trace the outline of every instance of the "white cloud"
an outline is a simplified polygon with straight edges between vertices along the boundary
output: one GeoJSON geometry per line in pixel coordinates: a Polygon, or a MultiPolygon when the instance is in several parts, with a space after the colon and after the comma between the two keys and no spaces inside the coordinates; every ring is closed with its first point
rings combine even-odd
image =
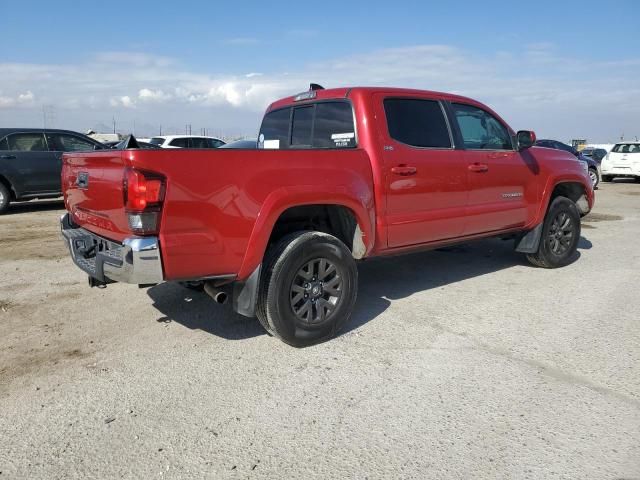
{"type": "Polygon", "coordinates": [[[18,103],[32,103],[34,100],[34,95],[31,91],[27,91],[24,93],[19,94],[17,99],[18,103]]]}
{"type": "MultiPolygon", "coordinates": [[[[447,45],[420,45],[378,50],[299,66],[296,72],[268,73],[208,74],[191,71],[170,58],[139,53],[109,52],[96,55],[93,60],[83,64],[59,65],[10,63],[0,64],[0,108],[17,112],[34,122],[41,118],[41,104],[56,105],[59,126],[83,129],[101,122],[108,124],[113,115],[138,124],[173,124],[184,130],[184,124],[197,122],[212,128],[255,131],[265,107],[278,98],[305,90],[312,81],[326,86],[388,85],[447,91],[474,97],[492,106],[517,128],[533,128],[543,135],[566,140],[575,135],[605,142],[623,131],[637,133],[640,103],[630,100],[640,96],[640,58],[608,59],[600,63],[577,58],[564,58],[557,53],[559,47],[549,44],[536,44],[523,47],[524,56],[502,51],[483,56],[447,45]]],[[[0,124],[14,121],[12,115],[3,115],[0,124]]]]}
{"type": "Polygon", "coordinates": [[[123,95],[125,96],[115,97],[110,99],[110,104],[112,107],[116,107],[133,108],[135,107],[135,103],[131,98],[131,97],[127,95],[123,95]]]}
{"type": "Polygon", "coordinates": [[[252,37],[238,37],[234,38],[230,38],[223,40],[223,44],[231,46],[248,46],[255,45],[259,43],[259,39],[252,37]]]}
{"type": "Polygon", "coordinates": [[[18,106],[28,106],[33,104],[35,97],[33,93],[29,90],[25,92],[19,93],[15,96],[7,96],[1,95],[2,91],[0,89],[0,108],[6,108],[18,106]]]}
{"type": "Polygon", "coordinates": [[[138,97],[141,101],[154,102],[164,102],[170,100],[173,96],[164,92],[160,89],[155,90],[144,88],[138,91],[138,97]]]}
{"type": "Polygon", "coordinates": [[[175,63],[174,60],[168,57],[136,52],[127,52],[114,51],[110,52],[101,52],[96,55],[96,62],[100,64],[108,64],[129,65],[135,67],[158,67],[162,68],[170,66],[175,63]]]}

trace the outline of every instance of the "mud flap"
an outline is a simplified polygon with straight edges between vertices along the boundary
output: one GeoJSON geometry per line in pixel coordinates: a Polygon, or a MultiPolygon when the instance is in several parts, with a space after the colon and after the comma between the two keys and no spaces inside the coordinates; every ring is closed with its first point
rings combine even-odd
{"type": "Polygon", "coordinates": [[[538,250],[542,233],[544,221],[528,232],[518,239],[516,239],[516,246],[515,251],[523,253],[536,253],[538,250]]]}
{"type": "Polygon", "coordinates": [[[261,266],[260,264],[244,282],[235,282],[233,288],[233,310],[239,314],[248,317],[255,317],[255,313],[257,300],[261,266]]]}

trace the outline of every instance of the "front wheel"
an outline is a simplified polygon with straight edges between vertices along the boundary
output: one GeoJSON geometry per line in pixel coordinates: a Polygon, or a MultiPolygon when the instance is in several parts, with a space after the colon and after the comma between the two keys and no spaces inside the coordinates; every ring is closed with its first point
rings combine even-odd
{"type": "Polygon", "coordinates": [[[599,177],[597,169],[593,168],[589,168],[588,172],[591,180],[592,186],[595,190],[599,182],[599,177]]]}
{"type": "Polygon", "coordinates": [[[614,177],[610,175],[602,175],[602,181],[605,182],[612,182],[614,177]]]}
{"type": "Polygon", "coordinates": [[[4,213],[8,210],[10,201],[10,193],[8,188],[2,183],[0,183],[0,214],[4,213]]]}
{"type": "Polygon", "coordinates": [[[357,267],[350,251],[340,240],[330,234],[315,231],[311,232],[297,232],[285,237],[268,251],[263,267],[256,314],[267,331],[292,346],[301,347],[312,345],[333,337],[348,320],[353,310],[357,294],[357,267]]]}
{"type": "Polygon", "coordinates": [[[573,260],[576,252],[581,232],[580,215],[577,207],[574,202],[565,197],[559,196],[553,200],[545,217],[540,243],[537,252],[532,254],[527,254],[527,259],[534,265],[545,268],[555,268],[567,265],[573,260]]]}

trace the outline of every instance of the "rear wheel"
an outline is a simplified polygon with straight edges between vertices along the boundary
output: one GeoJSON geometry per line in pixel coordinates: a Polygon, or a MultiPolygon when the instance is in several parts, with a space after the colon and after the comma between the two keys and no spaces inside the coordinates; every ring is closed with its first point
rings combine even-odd
{"type": "Polygon", "coordinates": [[[591,180],[592,184],[592,186],[595,190],[599,182],[599,177],[597,169],[593,168],[589,168],[589,176],[591,180]]]}
{"type": "Polygon", "coordinates": [[[580,215],[575,203],[566,197],[559,196],[554,199],[549,208],[545,218],[538,251],[533,254],[527,254],[527,258],[532,264],[544,268],[555,268],[567,265],[573,260],[576,252],[581,232],[580,215]]]}
{"type": "Polygon", "coordinates": [[[357,292],[357,267],[349,249],[337,237],[321,232],[297,232],[284,238],[269,251],[265,260],[260,286],[256,313],[260,322],[267,331],[292,346],[301,347],[312,345],[333,337],[349,318],[355,303],[357,292]]]}
{"type": "Polygon", "coordinates": [[[612,182],[614,177],[610,175],[602,175],[602,181],[605,182],[612,182]]]}
{"type": "Polygon", "coordinates": [[[11,198],[9,189],[2,183],[0,183],[0,214],[1,214],[7,211],[10,203],[10,198],[11,198]]]}

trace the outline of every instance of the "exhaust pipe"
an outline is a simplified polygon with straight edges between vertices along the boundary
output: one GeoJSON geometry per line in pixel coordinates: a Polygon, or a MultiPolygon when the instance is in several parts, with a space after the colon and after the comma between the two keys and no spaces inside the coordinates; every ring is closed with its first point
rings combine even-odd
{"type": "Polygon", "coordinates": [[[207,294],[214,299],[217,303],[221,304],[225,304],[228,299],[228,295],[226,292],[222,291],[215,287],[209,282],[204,283],[204,289],[207,294]]]}

